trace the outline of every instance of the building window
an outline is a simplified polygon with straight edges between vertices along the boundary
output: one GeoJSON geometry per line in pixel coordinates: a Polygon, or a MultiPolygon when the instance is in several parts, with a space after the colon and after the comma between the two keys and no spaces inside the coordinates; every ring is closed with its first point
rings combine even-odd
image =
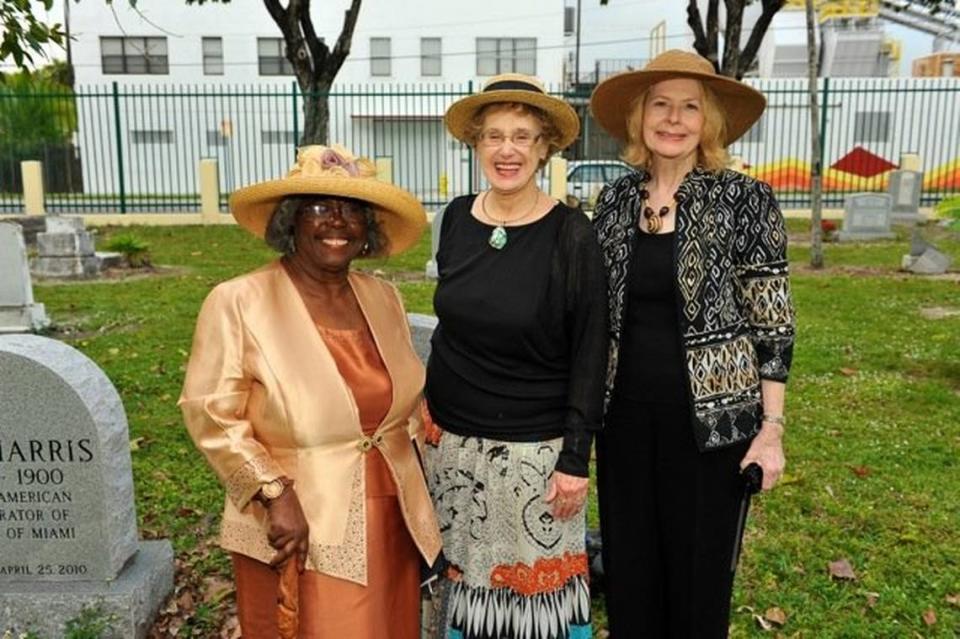
{"type": "Polygon", "coordinates": [[[854,143],[871,142],[889,142],[890,138],[890,120],[891,116],[890,112],[859,112],[855,114],[854,143]]]}
{"type": "Polygon", "coordinates": [[[532,75],[536,75],[536,38],[478,38],[476,42],[477,54],[477,75],[488,76],[511,72],[532,75]]]}
{"type": "Polygon", "coordinates": [[[261,133],[261,143],[267,145],[295,145],[297,142],[296,136],[294,131],[284,130],[263,130],[261,133]]]}
{"type": "Polygon", "coordinates": [[[564,9],[564,35],[567,36],[574,35],[576,30],[576,7],[570,6],[566,6],[564,9]]]}
{"type": "Polygon", "coordinates": [[[391,76],[391,42],[390,38],[370,38],[370,72],[371,76],[391,76]]]}
{"type": "Polygon", "coordinates": [[[442,60],[441,51],[442,43],[441,38],[421,38],[421,76],[438,76],[442,75],[442,60]]]}
{"type": "Polygon", "coordinates": [[[100,37],[102,70],[104,74],[169,74],[168,60],[167,41],[165,37],[100,37]]]}
{"type": "Polygon", "coordinates": [[[130,139],[133,144],[170,144],[174,143],[174,132],[171,130],[130,130],[130,139]]]}
{"type": "Polygon", "coordinates": [[[285,41],[281,38],[257,38],[259,75],[264,76],[294,75],[294,70],[292,64],[285,58],[285,41]]]}
{"type": "Polygon", "coordinates": [[[204,75],[224,75],[222,37],[202,37],[202,44],[203,68],[204,75]]]}
{"type": "Polygon", "coordinates": [[[208,130],[206,133],[207,146],[226,146],[228,141],[228,136],[219,130],[208,130]]]}

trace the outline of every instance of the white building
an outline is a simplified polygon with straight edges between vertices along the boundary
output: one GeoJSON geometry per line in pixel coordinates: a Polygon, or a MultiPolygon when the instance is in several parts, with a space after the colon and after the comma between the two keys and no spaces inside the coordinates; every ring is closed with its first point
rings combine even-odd
{"type": "MultiPolygon", "coordinates": [[[[226,193],[238,185],[281,175],[289,166],[302,123],[302,102],[285,55],[280,32],[261,0],[238,0],[194,6],[168,0],[140,0],[134,7],[127,3],[80,2],[71,7],[72,52],[78,90],[96,94],[79,99],[79,147],[82,157],[86,192],[118,192],[115,176],[122,175],[124,193],[195,194],[195,165],[202,156],[221,160],[221,187],[226,193]],[[176,156],[176,170],[169,170],[171,153],[176,156]]],[[[445,135],[441,117],[448,104],[497,73],[512,71],[534,74],[555,87],[562,82],[564,51],[563,4],[558,0],[464,2],[364,0],[353,36],[351,52],[337,76],[330,102],[330,141],[343,143],[363,155],[394,158],[394,179],[429,201],[469,188],[475,179],[468,152],[445,135]]],[[[319,36],[332,47],[338,38],[348,0],[314,2],[313,23],[319,36]]]]}

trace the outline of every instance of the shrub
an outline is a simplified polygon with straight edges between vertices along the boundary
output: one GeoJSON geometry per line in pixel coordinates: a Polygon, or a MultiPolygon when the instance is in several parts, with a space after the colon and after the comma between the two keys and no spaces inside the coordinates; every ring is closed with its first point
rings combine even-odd
{"type": "Polygon", "coordinates": [[[106,246],[107,250],[118,252],[122,254],[129,267],[134,268],[150,265],[149,244],[132,234],[121,234],[112,237],[106,246]]]}

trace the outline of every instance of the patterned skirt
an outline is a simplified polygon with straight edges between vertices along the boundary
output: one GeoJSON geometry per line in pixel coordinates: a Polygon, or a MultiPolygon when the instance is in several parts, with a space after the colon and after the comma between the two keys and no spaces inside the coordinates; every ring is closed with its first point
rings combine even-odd
{"type": "Polygon", "coordinates": [[[438,612],[445,639],[578,639],[591,637],[591,617],[584,516],[578,515],[566,521],[555,520],[543,498],[562,443],[562,438],[540,442],[507,442],[475,437],[464,437],[433,428],[426,454],[428,482],[443,537],[445,555],[452,565],[454,577],[443,581],[438,612]]]}

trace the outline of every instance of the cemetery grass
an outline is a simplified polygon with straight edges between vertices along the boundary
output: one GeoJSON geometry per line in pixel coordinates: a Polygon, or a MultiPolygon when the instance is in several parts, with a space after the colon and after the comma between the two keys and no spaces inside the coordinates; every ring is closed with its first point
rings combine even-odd
{"type": "MultiPolygon", "coordinates": [[[[787,473],[780,488],[754,501],[734,598],[730,633],[735,637],[953,637],[960,634],[960,309],[960,278],[907,277],[895,269],[909,246],[905,230],[897,241],[854,245],[825,244],[826,271],[815,272],[806,267],[809,247],[792,247],[794,296],[798,312],[798,341],[788,393],[787,473]],[[847,560],[855,578],[831,577],[829,563],[847,560]]],[[[73,344],[103,367],[121,394],[128,414],[140,530],[143,537],[170,537],[178,556],[178,589],[159,625],[179,628],[179,636],[214,637],[232,623],[228,560],[214,543],[223,490],[185,433],[176,405],[197,311],[206,293],[218,282],[266,263],[273,253],[236,227],[102,229],[98,242],[105,243],[111,235],[131,233],[149,243],[153,264],[172,267],[156,276],[83,283],[37,282],[34,293],[56,323],[52,335],[73,344]]],[[[422,277],[430,240],[425,237],[414,251],[397,258],[357,264],[396,282],[410,311],[430,313],[433,284],[422,277]]],[[[927,227],[938,245],[960,265],[960,234],[927,227]]],[[[606,619],[598,599],[594,626],[601,629],[606,619]]],[[[596,501],[592,498],[588,517],[596,525],[596,501]]],[[[791,236],[807,229],[791,219],[791,236]]]]}

